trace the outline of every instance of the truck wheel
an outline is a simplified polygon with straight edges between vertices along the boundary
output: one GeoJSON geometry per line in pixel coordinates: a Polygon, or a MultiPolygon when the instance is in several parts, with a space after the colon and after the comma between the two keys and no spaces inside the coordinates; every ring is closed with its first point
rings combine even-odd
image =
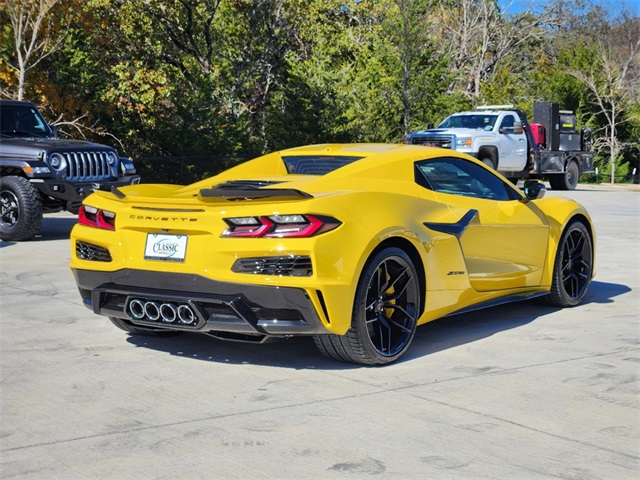
{"type": "Polygon", "coordinates": [[[1,207],[0,228],[0,238],[4,241],[20,241],[32,239],[39,230],[42,223],[43,211],[42,200],[39,193],[27,179],[17,176],[2,176],[0,180],[0,203],[1,207]]]}
{"type": "Polygon", "coordinates": [[[114,325],[120,329],[133,335],[156,336],[156,337],[169,336],[173,336],[177,335],[182,332],[171,330],[158,329],[139,327],[134,325],[126,320],[113,317],[109,317],[109,319],[114,325]]]}
{"type": "Polygon", "coordinates": [[[489,157],[485,157],[480,160],[482,163],[495,170],[495,165],[493,160],[489,157]]]}
{"type": "Polygon", "coordinates": [[[577,162],[572,160],[567,166],[565,173],[551,176],[549,178],[551,188],[555,190],[574,190],[577,186],[580,174],[580,170],[577,162]]]}

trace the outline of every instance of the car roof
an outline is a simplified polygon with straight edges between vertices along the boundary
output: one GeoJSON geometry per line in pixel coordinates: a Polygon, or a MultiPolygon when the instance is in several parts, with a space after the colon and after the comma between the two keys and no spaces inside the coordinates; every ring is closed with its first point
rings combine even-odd
{"type": "Polygon", "coordinates": [[[29,106],[36,107],[34,106],[36,105],[31,102],[26,101],[22,101],[6,99],[0,99],[0,105],[5,105],[20,106],[20,105],[25,106],[29,106]]]}
{"type": "Polygon", "coordinates": [[[278,152],[282,157],[293,156],[354,156],[367,157],[382,153],[388,153],[390,152],[399,153],[409,145],[401,144],[367,143],[333,144],[328,143],[298,147],[282,150],[278,152]]]}

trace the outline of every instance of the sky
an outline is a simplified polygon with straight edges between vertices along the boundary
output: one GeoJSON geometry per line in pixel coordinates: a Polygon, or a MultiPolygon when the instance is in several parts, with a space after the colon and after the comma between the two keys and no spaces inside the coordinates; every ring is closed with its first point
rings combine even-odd
{"type": "MultiPolygon", "coordinates": [[[[621,12],[626,7],[634,16],[640,16],[640,0],[592,0],[593,3],[602,6],[611,12],[615,16],[621,12]]],[[[550,0],[498,0],[498,3],[503,10],[508,9],[506,13],[516,13],[520,11],[525,10],[531,7],[535,8],[547,4],[550,0]]]]}

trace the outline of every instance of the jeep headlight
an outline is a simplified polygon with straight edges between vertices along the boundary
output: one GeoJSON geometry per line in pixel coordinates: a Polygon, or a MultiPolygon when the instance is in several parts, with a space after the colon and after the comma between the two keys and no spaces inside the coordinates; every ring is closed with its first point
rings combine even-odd
{"type": "Polygon", "coordinates": [[[471,137],[458,137],[456,141],[456,145],[460,147],[460,146],[465,147],[471,147],[473,142],[471,137]]]}
{"type": "Polygon", "coordinates": [[[119,176],[118,169],[118,155],[114,152],[109,152],[107,155],[107,162],[109,166],[111,176],[117,177],[119,176]]]}
{"type": "Polygon", "coordinates": [[[56,172],[64,171],[67,165],[66,160],[62,154],[58,153],[53,153],[49,158],[49,164],[56,172]]]}

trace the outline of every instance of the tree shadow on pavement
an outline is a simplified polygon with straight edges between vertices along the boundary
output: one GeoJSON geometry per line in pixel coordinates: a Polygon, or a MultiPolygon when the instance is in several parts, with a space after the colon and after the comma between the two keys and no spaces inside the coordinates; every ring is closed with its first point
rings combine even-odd
{"type": "MultiPolygon", "coordinates": [[[[323,357],[315,347],[313,340],[308,337],[296,337],[283,341],[259,344],[251,344],[221,341],[205,335],[192,333],[186,333],[175,337],[149,337],[133,335],[128,337],[128,342],[140,347],[164,352],[177,356],[219,363],[275,366],[284,368],[303,369],[340,370],[362,368],[361,366],[337,362],[323,357]]],[[[397,363],[405,362],[492,336],[500,332],[520,327],[559,310],[557,307],[545,305],[535,300],[527,300],[479,310],[463,314],[446,317],[419,327],[413,342],[408,351],[397,363]]],[[[612,303],[616,297],[632,290],[627,286],[602,282],[592,282],[582,305],[593,303],[600,304],[612,303]]]]}

